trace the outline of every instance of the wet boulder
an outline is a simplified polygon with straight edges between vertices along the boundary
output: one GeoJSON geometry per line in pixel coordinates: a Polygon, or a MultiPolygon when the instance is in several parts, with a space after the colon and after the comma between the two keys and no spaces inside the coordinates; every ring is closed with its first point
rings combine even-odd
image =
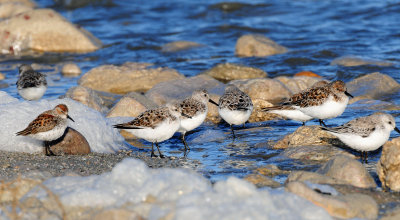
{"type": "Polygon", "coordinates": [[[391,66],[394,64],[393,63],[386,61],[375,60],[362,58],[361,57],[351,56],[343,56],[335,59],[329,64],[332,65],[337,65],[349,67],[354,66],[368,65],[385,66],[391,66]]]}
{"type": "Polygon", "coordinates": [[[317,171],[317,173],[343,181],[351,185],[362,188],[374,188],[377,186],[374,180],[363,165],[358,161],[352,158],[347,156],[340,155],[334,157],[320,168],[317,171]]]}
{"type": "Polygon", "coordinates": [[[187,41],[174,41],[176,42],[171,42],[163,45],[161,49],[163,53],[164,52],[176,52],[190,49],[203,46],[204,45],[195,42],[187,41]]]}
{"type": "Polygon", "coordinates": [[[321,78],[321,76],[311,71],[302,71],[297,73],[293,76],[295,77],[299,76],[303,76],[312,77],[321,78]]]}
{"type": "Polygon", "coordinates": [[[302,76],[288,77],[284,76],[280,76],[275,78],[274,79],[278,80],[284,84],[291,92],[291,93],[295,94],[301,92],[301,91],[311,87],[312,86],[316,83],[322,79],[316,77],[302,76]]]}
{"type": "Polygon", "coordinates": [[[375,200],[370,196],[358,193],[354,193],[350,194],[342,195],[332,188],[328,186],[322,185],[318,185],[308,184],[301,182],[291,182],[286,185],[285,189],[288,191],[306,199],[318,206],[323,208],[333,217],[341,219],[351,219],[355,218],[366,219],[376,219],[378,216],[379,207],[375,200]]]}
{"type": "Polygon", "coordinates": [[[262,35],[256,35],[251,34],[247,35],[244,35],[239,38],[236,43],[235,56],[251,57],[253,56],[257,57],[272,56],[270,55],[281,54],[287,52],[288,50],[287,48],[278,44],[272,40],[262,35]]]}
{"type": "Polygon", "coordinates": [[[306,161],[312,161],[325,162],[329,160],[333,157],[340,155],[344,155],[350,157],[350,158],[354,158],[356,157],[352,154],[347,152],[337,147],[325,145],[321,146],[316,145],[312,146],[303,146],[291,147],[284,150],[280,155],[288,158],[306,161]]]}
{"type": "Polygon", "coordinates": [[[400,84],[390,76],[378,72],[374,72],[357,78],[347,83],[346,85],[349,93],[356,97],[351,99],[349,103],[353,103],[359,100],[364,99],[378,99],[383,96],[392,94],[399,91],[400,87],[400,84]]]}
{"type": "Polygon", "coordinates": [[[249,95],[252,100],[254,101],[258,99],[269,101],[273,101],[285,99],[290,97],[292,93],[290,91],[285,85],[278,80],[265,78],[259,78],[255,79],[234,80],[229,83],[235,85],[244,92],[249,95]]]}
{"type": "Polygon", "coordinates": [[[302,126],[300,127],[292,133],[285,136],[280,140],[272,147],[275,149],[284,149],[289,147],[308,146],[319,145],[338,146],[342,147],[344,144],[334,136],[321,129],[320,130],[320,126],[312,125],[314,126],[302,126]]]}
{"type": "Polygon", "coordinates": [[[137,63],[127,62],[120,66],[110,65],[103,65],[92,69],[81,77],[78,83],[79,85],[91,88],[95,90],[109,92],[119,94],[125,94],[133,91],[140,92],[144,92],[150,89],[155,85],[161,82],[172,80],[184,79],[184,76],[173,69],[166,67],[152,67],[152,64],[144,63],[137,63]]]}
{"type": "Polygon", "coordinates": [[[315,172],[303,171],[294,171],[296,172],[291,172],[288,176],[285,182],[286,185],[290,182],[294,182],[298,181],[303,182],[308,182],[318,184],[346,184],[346,182],[342,181],[339,179],[335,179],[331,177],[321,174],[315,172]]]}
{"type": "Polygon", "coordinates": [[[265,78],[268,74],[262,70],[258,68],[250,67],[242,65],[231,63],[222,63],[224,64],[219,64],[211,69],[204,72],[206,74],[218,80],[223,82],[227,82],[233,80],[242,79],[261,78],[265,78]]]}
{"type": "Polygon", "coordinates": [[[160,83],[156,85],[148,91],[146,92],[145,96],[154,102],[159,105],[163,105],[169,102],[180,100],[185,98],[191,96],[192,92],[197,89],[206,89],[210,91],[212,89],[219,86],[223,86],[223,84],[209,76],[205,75],[197,75],[199,76],[190,77],[182,79],[176,80],[160,83]]]}
{"type": "Polygon", "coordinates": [[[149,109],[157,107],[157,104],[156,104],[143,95],[139,93],[134,92],[130,92],[120,99],[115,105],[108,113],[106,117],[136,117],[141,113],[149,109]]]}
{"type": "Polygon", "coordinates": [[[68,63],[64,65],[63,66],[61,72],[63,76],[71,76],[69,77],[79,76],[82,72],[78,65],[77,65],[74,63],[68,63]]]}
{"type": "Polygon", "coordinates": [[[54,141],[48,143],[50,146],[51,151],[56,155],[85,155],[90,153],[91,151],[89,144],[84,136],[79,132],[72,128],[68,127],[66,131],[62,137],[54,141]]]}
{"type": "Polygon", "coordinates": [[[249,174],[243,179],[245,180],[251,183],[252,183],[258,187],[266,187],[277,188],[281,186],[282,185],[271,178],[263,175],[257,174],[249,174]]]}
{"type": "Polygon", "coordinates": [[[400,136],[384,144],[381,155],[381,157],[377,165],[377,172],[383,188],[388,188],[393,191],[400,191],[400,136]]]}
{"type": "Polygon", "coordinates": [[[105,105],[104,100],[93,90],[92,89],[81,86],[77,86],[75,87],[71,87],[67,92],[64,97],[70,98],[83,104],[98,111],[103,113],[108,111],[108,109],[105,105]]]}
{"type": "Polygon", "coordinates": [[[279,117],[278,115],[274,114],[264,111],[262,111],[262,109],[268,107],[272,107],[273,105],[273,104],[265,100],[261,99],[256,99],[252,100],[254,108],[252,113],[249,118],[248,121],[252,123],[255,122],[259,122],[273,120],[279,117]]]}
{"type": "Polygon", "coordinates": [[[0,19],[11,17],[20,13],[26,12],[34,9],[32,8],[34,7],[16,2],[6,2],[4,3],[0,2],[0,19]]]}
{"type": "Polygon", "coordinates": [[[101,42],[96,38],[84,29],[73,24],[68,21],[58,13],[51,9],[36,9],[21,13],[0,22],[0,48],[2,53],[15,54],[22,52],[36,51],[41,52],[89,52],[97,50],[101,47],[101,42]]]}

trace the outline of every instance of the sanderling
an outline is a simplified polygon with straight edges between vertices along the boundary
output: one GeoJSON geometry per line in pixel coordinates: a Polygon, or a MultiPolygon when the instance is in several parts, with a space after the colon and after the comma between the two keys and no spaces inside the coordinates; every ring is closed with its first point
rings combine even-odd
{"type": "Polygon", "coordinates": [[[329,83],[324,86],[307,89],[306,91],[298,93],[292,96],[289,101],[284,103],[283,105],[291,106],[299,110],[305,114],[313,118],[319,119],[320,124],[326,126],[322,120],[337,117],[343,113],[349,101],[349,97],[354,97],[347,92],[345,82],[338,80],[333,82],[329,83]]]}
{"type": "Polygon", "coordinates": [[[174,104],[167,104],[167,105],[155,109],[151,109],[146,111],[142,113],[132,121],[126,123],[118,124],[113,126],[114,128],[123,129],[137,137],[143,139],[152,143],[151,157],[155,156],[153,144],[155,143],[161,158],[165,158],[164,157],[159,148],[158,143],[166,140],[172,137],[177,130],[179,129],[180,125],[180,116],[183,115],[180,108],[174,104]]]}
{"type": "Polygon", "coordinates": [[[68,107],[64,104],[58,104],[54,109],[46,111],[42,113],[34,120],[28,125],[28,127],[23,130],[16,133],[16,135],[28,136],[36,139],[44,141],[45,145],[45,151],[47,156],[54,155],[49,146],[47,142],[56,140],[61,137],[64,133],[67,127],[67,119],[74,121],[68,114],[68,107]]]}
{"type": "Polygon", "coordinates": [[[249,118],[253,110],[253,105],[251,99],[248,95],[232,84],[226,86],[224,94],[220,97],[218,105],[218,110],[219,114],[230,126],[232,133],[234,139],[235,137],[234,131],[232,125],[237,125],[244,124],[249,118]]]}
{"type": "Polygon", "coordinates": [[[29,65],[24,64],[19,67],[19,77],[17,83],[16,83],[19,95],[25,99],[26,100],[37,100],[41,98],[45,92],[47,88],[47,82],[44,74],[34,71],[30,65],[29,65]]]}
{"type": "Polygon", "coordinates": [[[190,118],[183,116],[180,117],[180,127],[177,131],[182,133],[182,141],[185,147],[185,151],[190,149],[188,145],[185,140],[185,133],[194,129],[201,125],[205,119],[208,111],[208,107],[207,103],[210,102],[216,105],[219,105],[210,99],[207,90],[203,89],[199,89],[194,91],[191,96],[185,99],[181,102],[176,104],[181,108],[183,114],[192,117],[190,118]]]}
{"type": "MultiPolygon", "coordinates": [[[[280,104],[280,105],[273,106],[271,107],[263,108],[262,111],[264,111],[282,116],[289,119],[302,122],[303,127],[304,126],[306,122],[314,118],[310,116],[305,114],[301,111],[293,106],[280,104]]],[[[324,80],[322,80],[315,83],[309,88],[301,92],[305,92],[313,88],[320,87],[324,86],[328,84],[328,82],[324,80]]]]}
{"type": "Polygon", "coordinates": [[[330,128],[320,127],[324,130],[339,138],[341,141],[354,150],[361,151],[361,159],[367,162],[368,151],[373,151],[377,149],[383,145],[389,138],[391,131],[394,130],[400,133],[400,130],[396,126],[395,120],[392,115],[384,113],[379,112],[371,115],[354,119],[338,127],[330,128]]]}

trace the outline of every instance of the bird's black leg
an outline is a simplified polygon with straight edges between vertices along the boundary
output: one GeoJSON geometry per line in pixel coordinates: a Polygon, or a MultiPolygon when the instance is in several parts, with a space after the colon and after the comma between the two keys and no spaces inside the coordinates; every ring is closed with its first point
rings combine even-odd
{"type": "Polygon", "coordinates": [[[230,126],[233,137],[234,140],[236,138],[233,127],[231,124],[230,126]]]}
{"type": "Polygon", "coordinates": [[[363,152],[365,153],[365,164],[368,164],[368,151],[363,152]]]}
{"type": "Polygon", "coordinates": [[[153,142],[152,144],[151,157],[157,157],[154,153],[154,148],[153,144],[154,146],[153,142]]]}
{"type": "Polygon", "coordinates": [[[46,141],[44,142],[45,146],[45,155],[48,156],[55,156],[55,154],[51,151],[50,146],[50,144],[46,141]]]}
{"type": "Polygon", "coordinates": [[[245,127],[245,123],[243,123],[243,130],[245,127]]]}
{"type": "Polygon", "coordinates": [[[302,126],[305,126],[305,122],[304,123],[303,121],[302,126]]]}
{"type": "Polygon", "coordinates": [[[165,157],[161,152],[159,148],[159,146],[157,142],[155,143],[159,153],[160,158],[165,158],[165,157]]]}
{"type": "Polygon", "coordinates": [[[190,152],[190,148],[185,140],[185,133],[182,133],[182,141],[185,147],[185,153],[188,149],[190,152]]]}
{"type": "Polygon", "coordinates": [[[325,123],[324,123],[322,119],[319,119],[320,126],[322,126],[327,127],[325,123]]]}

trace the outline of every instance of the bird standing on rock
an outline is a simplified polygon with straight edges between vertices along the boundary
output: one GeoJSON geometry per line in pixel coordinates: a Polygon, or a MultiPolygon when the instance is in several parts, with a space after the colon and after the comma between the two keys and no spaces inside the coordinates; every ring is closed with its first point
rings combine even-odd
{"type": "Polygon", "coordinates": [[[249,118],[253,110],[253,104],[251,98],[237,87],[232,84],[226,86],[224,94],[220,97],[218,105],[218,111],[221,118],[227,122],[230,126],[234,140],[236,138],[232,125],[240,125],[245,123],[249,118]]]}
{"type": "Polygon", "coordinates": [[[39,100],[44,94],[47,88],[47,83],[45,75],[35,71],[34,72],[33,68],[29,65],[24,64],[19,67],[19,77],[16,84],[19,95],[25,99],[26,100],[39,100]]]}
{"type": "Polygon", "coordinates": [[[74,121],[68,114],[68,107],[64,104],[58,104],[54,109],[46,111],[42,113],[34,120],[28,125],[28,127],[23,130],[16,133],[18,137],[19,135],[32,137],[32,138],[44,141],[45,145],[45,151],[47,156],[54,155],[49,146],[47,142],[53,141],[59,139],[64,133],[66,129],[68,124],[67,119],[74,121]]]}

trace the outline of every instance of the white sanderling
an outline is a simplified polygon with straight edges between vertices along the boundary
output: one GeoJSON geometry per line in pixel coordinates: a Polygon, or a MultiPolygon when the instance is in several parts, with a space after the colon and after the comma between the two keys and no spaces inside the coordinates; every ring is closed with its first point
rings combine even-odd
{"type": "Polygon", "coordinates": [[[45,145],[45,151],[47,156],[54,155],[49,146],[47,142],[53,141],[59,139],[64,133],[67,127],[67,119],[74,121],[68,114],[68,107],[64,104],[58,104],[54,109],[46,111],[42,113],[34,120],[28,125],[28,127],[23,130],[16,133],[16,135],[28,136],[36,139],[44,141],[45,145]]]}
{"type": "Polygon", "coordinates": [[[190,131],[196,128],[202,124],[206,117],[208,111],[208,107],[207,103],[210,102],[216,105],[219,105],[210,99],[207,90],[203,89],[198,89],[193,92],[191,96],[176,104],[181,108],[183,114],[186,115],[180,117],[180,127],[177,131],[182,133],[182,141],[185,147],[185,151],[190,149],[188,145],[185,140],[185,136],[186,132],[190,131]],[[190,116],[190,118],[186,117],[187,116],[190,116]]]}
{"type": "Polygon", "coordinates": [[[224,94],[220,97],[218,105],[218,110],[219,114],[230,126],[232,133],[234,139],[235,137],[234,131],[232,125],[237,125],[244,124],[249,118],[253,110],[253,104],[249,96],[234,85],[230,84],[226,86],[224,94]]]}
{"type": "Polygon", "coordinates": [[[344,82],[339,80],[326,84],[325,86],[312,88],[294,95],[286,102],[283,105],[291,106],[299,110],[305,114],[313,118],[319,119],[320,124],[326,126],[323,120],[333,118],[338,116],[342,114],[347,106],[350,97],[354,97],[347,92],[346,86],[344,82]]]}
{"type": "Polygon", "coordinates": [[[25,99],[26,100],[39,100],[44,94],[47,88],[47,83],[45,75],[38,72],[34,71],[30,65],[29,65],[24,64],[19,67],[19,77],[16,83],[19,95],[25,99]]]}
{"type": "Polygon", "coordinates": [[[367,162],[368,151],[373,151],[377,149],[383,145],[389,138],[391,131],[394,130],[400,133],[400,130],[396,127],[395,120],[392,115],[384,113],[379,112],[371,115],[354,119],[338,127],[330,128],[321,127],[321,129],[326,131],[337,137],[344,143],[351,148],[358,151],[361,151],[361,160],[367,162]]]}
{"type": "MultiPolygon", "coordinates": [[[[299,121],[303,123],[302,125],[304,126],[306,122],[314,118],[310,116],[305,114],[301,111],[298,109],[294,107],[289,105],[280,104],[271,107],[263,108],[262,111],[264,111],[282,116],[285,118],[292,120],[299,121]]],[[[324,80],[322,80],[315,83],[309,88],[305,90],[301,92],[305,92],[313,88],[325,86],[328,82],[324,80]]]]}
{"type": "Polygon", "coordinates": [[[114,128],[123,129],[137,137],[143,139],[152,143],[151,157],[157,156],[154,153],[154,149],[153,145],[155,144],[158,150],[160,158],[164,158],[164,156],[161,152],[159,148],[158,143],[166,140],[172,137],[177,130],[179,129],[180,125],[180,116],[184,114],[181,113],[181,109],[175,104],[166,104],[168,105],[148,110],[142,113],[132,121],[126,123],[118,124],[113,126],[114,128]]]}

